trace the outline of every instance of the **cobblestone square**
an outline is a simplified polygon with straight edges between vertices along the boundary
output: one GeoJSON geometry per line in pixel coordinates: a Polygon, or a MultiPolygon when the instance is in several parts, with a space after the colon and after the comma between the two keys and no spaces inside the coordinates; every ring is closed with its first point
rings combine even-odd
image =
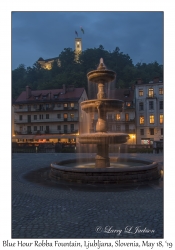
{"type": "MultiPolygon", "coordinates": [[[[40,238],[44,239],[51,238],[81,238],[115,238],[163,238],[163,181],[148,183],[144,185],[137,184],[133,186],[111,188],[107,186],[100,188],[95,185],[76,185],[67,183],[63,185],[44,185],[44,182],[30,182],[23,177],[31,171],[35,171],[44,168],[48,168],[52,162],[68,159],[73,159],[80,156],[84,157],[88,154],[33,153],[14,153],[12,161],[12,238],[40,238]]],[[[158,162],[161,169],[163,169],[163,154],[120,154],[120,156],[134,156],[145,159],[150,159],[158,162]]],[[[47,177],[43,175],[43,180],[47,177]]]]}

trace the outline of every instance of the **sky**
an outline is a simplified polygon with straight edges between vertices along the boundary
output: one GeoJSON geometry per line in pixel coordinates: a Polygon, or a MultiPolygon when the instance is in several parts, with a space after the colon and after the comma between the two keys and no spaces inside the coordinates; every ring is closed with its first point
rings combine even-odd
{"type": "Polygon", "coordinates": [[[89,48],[97,48],[101,45],[103,45],[104,49],[112,52],[117,47],[119,47],[121,53],[128,54],[135,64],[139,62],[142,63],[151,63],[156,61],[160,64],[163,64],[164,19],[164,15],[163,11],[89,11],[58,11],[54,12],[38,11],[14,11],[11,16],[12,20],[12,69],[16,69],[20,64],[24,64],[27,67],[31,66],[41,57],[45,59],[56,57],[66,48],[72,48],[74,51],[74,41],[76,36],[75,31],[79,32],[77,36],[82,38],[83,51],[89,48]],[[81,31],[80,27],[84,29],[84,35],[81,31]]]}

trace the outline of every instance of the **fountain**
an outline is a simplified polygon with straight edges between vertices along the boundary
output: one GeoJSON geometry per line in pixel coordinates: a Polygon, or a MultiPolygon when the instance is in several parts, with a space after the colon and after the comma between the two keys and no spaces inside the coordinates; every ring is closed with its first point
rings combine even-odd
{"type": "Polygon", "coordinates": [[[89,114],[95,113],[99,116],[96,125],[96,132],[92,133],[82,134],[79,137],[79,144],[97,144],[97,153],[95,158],[95,164],[90,162],[94,162],[93,158],[88,158],[69,160],[51,164],[51,168],[50,177],[58,180],[62,179],[70,181],[74,181],[90,183],[119,183],[134,182],[157,179],[160,177],[160,172],[158,168],[158,164],[155,162],[139,160],[139,159],[114,158],[109,158],[109,144],[119,144],[126,143],[130,135],[123,133],[111,133],[107,132],[107,119],[106,121],[107,112],[117,111],[122,112],[123,101],[115,99],[108,99],[105,92],[106,86],[116,78],[115,72],[107,69],[104,64],[101,57],[97,70],[92,71],[87,74],[87,79],[93,83],[91,84],[97,84],[98,88],[97,99],[82,101],[81,106],[82,110],[89,114]]]}

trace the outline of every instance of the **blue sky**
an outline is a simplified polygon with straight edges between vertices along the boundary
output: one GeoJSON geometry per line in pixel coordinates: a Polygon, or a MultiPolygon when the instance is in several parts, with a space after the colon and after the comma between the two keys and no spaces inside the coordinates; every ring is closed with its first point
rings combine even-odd
{"type": "Polygon", "coordinates": [[[97,48],[101,43],[105,50],[112,51],[117,47],[119,47],[121,52],[129,55],[135,64],[139,62],[144,63],[150,63],[156,61],[160,64],[163,64],[163,42],[164,14],[160,11],[132,11],[128,12],[116,11],[86,11],[59,11],[55,12],[37,11],[33,12],[29,11],[12,12],[12,69],[18,68],[19,64],[24,64],[26,67],[31,66],[41,57],[45,59],[56,57],[67,47],[74,49],[75,29],[78,33],[79,37],[82,37],[83,45],[83,50],[90,48],[97,48]],[[85,32],[84,36],[79,27],[82,26],[85,32]]]}

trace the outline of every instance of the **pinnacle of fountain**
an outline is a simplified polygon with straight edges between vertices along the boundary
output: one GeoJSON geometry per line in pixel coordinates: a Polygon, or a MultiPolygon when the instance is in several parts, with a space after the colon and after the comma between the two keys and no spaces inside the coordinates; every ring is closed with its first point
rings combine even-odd
{"type": "Polygon", "coordinates": [[[103,58],[100,58],[100,62],[98,67],[97,70],[106,70],[106,66],[104,65],[103,58]]]}

